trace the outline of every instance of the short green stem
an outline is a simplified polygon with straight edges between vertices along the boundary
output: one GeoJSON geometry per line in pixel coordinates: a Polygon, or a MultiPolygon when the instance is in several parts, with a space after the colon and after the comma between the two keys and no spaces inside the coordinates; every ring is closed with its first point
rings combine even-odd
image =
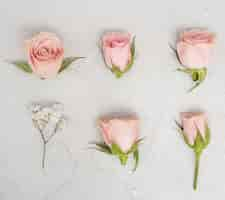
{"type": "Polygon", "coordinates": [[[125,154],[123,154],[119,156],[120,161],[121,165],[126,165],[128,158],[129,157],[125,154]]]}
{"type": "Polygon", "coordinates": [[[193,80],[195,84],[194,85],[190,90],[189,88],[189,92],[193,91],[196,88],[204,81],[207,75],[207,68],[178,68],[177,71],[183,72],[191,76],[192,82],[193,80]]]}
{"type": "Polygon", "coordinates": [[[202,152],[198,153],[200,152],[196,152],[195,155],[195,167],[194,178],[193,187],[195,191],[197,188],[198,179],[199,169],[199,164],[201,153],[202,152]]]}

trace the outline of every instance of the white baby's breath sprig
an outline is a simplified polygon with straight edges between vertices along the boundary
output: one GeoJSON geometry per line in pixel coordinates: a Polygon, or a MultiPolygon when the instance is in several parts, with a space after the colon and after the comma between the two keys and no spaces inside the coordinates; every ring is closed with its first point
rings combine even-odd
{"type": "Polygon", "coordinates": [[[66,120],[65,116],[63,112],[63,105],[60,103],[50,103],[46,104],[34,103],[31,107],[32,120],[35,128],[37,128],[40,134],[41,138],[43,142],[43,149],[42,164],[42,168],[45,168],[46,146],[57,133],[62,130],[65,124],[66,120]]]}

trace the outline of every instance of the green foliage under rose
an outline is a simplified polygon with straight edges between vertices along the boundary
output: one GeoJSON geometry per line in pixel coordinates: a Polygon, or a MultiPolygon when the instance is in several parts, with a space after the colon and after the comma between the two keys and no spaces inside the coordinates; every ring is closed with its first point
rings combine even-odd
{"type": "Polygon", "coordinates": [[[23,61],[16,61],[11,63],[13,64],[19,68],[20,69],[24,71],[24,72],[31,73],[33,72],[29,64],[27,63],[29,62],[23,61]]]}
{"type": "MultiPolygon", "coordinates": [[[[80,59],[82,59],[85,57],[67,57],[63,59],[63,63],[62,61],[61,67],[58,73],[60,73],[67,69],[72,63],[80,59]]],[[[31,67],[28,63],[29,62],[20,60],[12,62],[12,64],[16,66],[20,69],[27,73],[32,73],[33,71],[31,67]]]]}
{"type": "Polygon", "coordinates": [[[138,148],[139,144],[144,140],[142,139],[140,139],[134,143],[128,152],[124,153],[116,143],[115,145],[115,143],[110,146],[104,143],[94,143],[96,146],[96,150],[97,150],[104,153],[118,157],[120,161],[121,165],[126,165],[127,163],[128,158],[130,154],[133,154],[133,158],[135,162],[135,164],[133,170],[134,172],[137,168],[139,163],[139,152],[138,148]]]}

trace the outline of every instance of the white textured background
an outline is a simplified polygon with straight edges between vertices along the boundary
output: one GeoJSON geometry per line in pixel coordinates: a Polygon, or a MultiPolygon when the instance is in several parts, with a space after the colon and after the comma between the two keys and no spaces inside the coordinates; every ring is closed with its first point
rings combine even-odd
{"type": "Polygon", "coordinates": [[[0,89],[1,93],[0,120],[0,200],[7,200],[110,200],[163,200],[167,199],[180,200],[200,200],[223,199],[225,195],[225,95],[225,28],[223,20],[225,16],[224,8],[221,1],[199,0],[172,0],[168,1],[162,0],[153,1],[147,0],[63,0],[18,0],[2,0],[0,4],[0,22],[1,26],[0,35],[0,89]],[[96,127],[96,119],[103,114],[112,112],[132,112],[137,113],[141,120],[141,135],[147,137],[140,149],[141,153],[140,165],[135,174],[129,174],[132,162],[125,168],[121,167],[118,160],[100,153],[87,150],[88,142],[100,139],[100,135],[96,127]],[[3,61],[7,59],[26,58],[23,41],[38,31],[53,31],[60,35],[64,42],[67,55],[86,56],[86,60],[73,65],[70,69],[53,80],[41,81],[34,77],[21,72],[3,61]],[[209,75],[207,81],[198,89],[191,94],[185,93],[191,85],[188,76],[174,72],[178,65],[174,56],[168,47],[169,42],[173,43],[177,30],[193,26],[207,27],[217,33],[217,42],[214,58],[209,67],[209,75]],[[193,193],[192,186],[194,159],[193,155],[176,132],[173,120],[178,117],[178,112],[196,108],[207,111],[212,132],[212,142],[202,156],[198,191],[193,193]],[[101,32],[113,29],[125,29],[136,35],[137,58],[132,70],[118,81],[104,66],[98,47],[98,42],[101,32]],[[47,163],[45,172],[41,168],[42,144],[38,132],[33,128],[27,106],[30,102],[41,100],[56,100],[62,102],[65,106],[65,111],[70,120],[66,128],[54,138],[47,148],[47,163]]]}

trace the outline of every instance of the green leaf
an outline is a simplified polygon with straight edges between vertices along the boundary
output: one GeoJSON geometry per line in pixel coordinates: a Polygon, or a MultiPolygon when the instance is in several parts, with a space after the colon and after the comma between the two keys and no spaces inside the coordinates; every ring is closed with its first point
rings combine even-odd
{"type": "Polygon", "coordinates": [[[64,58],[60,69],[59,72],[60,73],[66,69],[74,62],[79,59],[85,58],[83,57],[67,57],[65,58],[64,58]]]}
{"type": "Polygon", "coordinates": [[[20,69],[24,71],[24,72],[31,73],[33,72],[29,64],[25,61],[15,61],[11,63],[16,66],[20,69]]]}
{"type": "Polygon", "coordinates": [[[128,155],[126,154],[120,154],[119,157],[121,165],[126,165],[128,159],[128,155]]]}
{"type": "Polygon", "coordinates": [[[97,146],[96,150],[109,154],[112,154],[112,152],[110,148],[110,147],[103,143],[93,143],[97,146]]]}
{"type": "Polygon", "coordinates": [[[133,171],[136,171],[137,168],[139,163],[139,153],[138,149],[136,149],[133,154],[133,156],[135,163],[133,171]]]}

